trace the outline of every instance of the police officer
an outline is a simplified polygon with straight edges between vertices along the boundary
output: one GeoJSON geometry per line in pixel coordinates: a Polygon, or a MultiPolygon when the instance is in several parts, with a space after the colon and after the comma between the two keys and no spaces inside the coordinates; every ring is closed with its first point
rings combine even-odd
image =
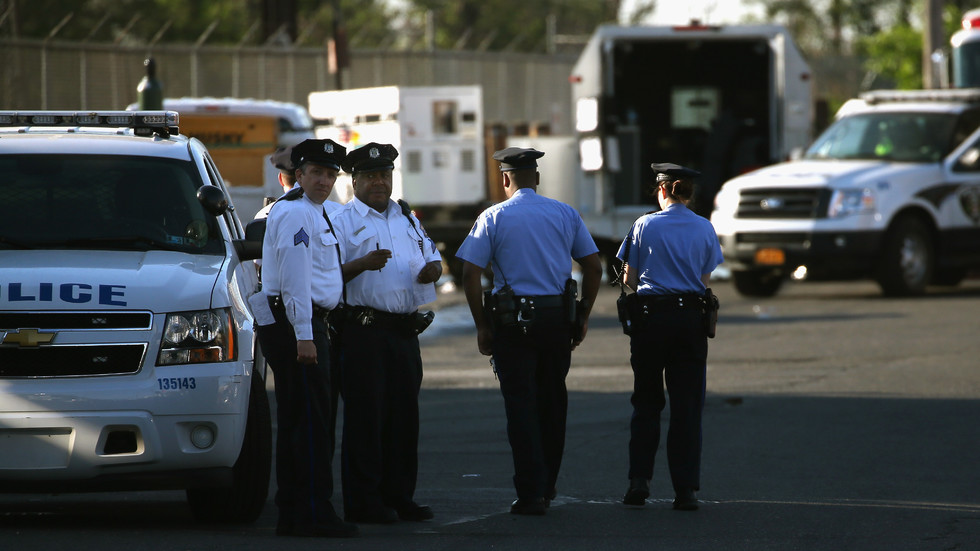
{"type": "MultiPolygon", "coordinates": [[[[296,184],[296,178],[295,169],[292,164],[291,157],[292,147],[279,147],[270,157],[270,163],[279,170],[277,177],[283,193],[284,194],[290,191],[296,184]]],[[[259,219],[266,218],[276,200],[266,196],[267,204],[257,212],[254,219],[259,219]]]]}
{"type": "Polygon", "coordinates": [[[722,262],[722,253],[716,233],[709,221],[691,211],[687,206],[694,193],[693,177],[699,175],[697,171],[669,163],[654,163],[656,193],[661,210],[645,215],[636,221],[620,247],[617,257],[624,262],[624,283],[636,292],[630,305],[631,329],[631,364],[634,374],[633,410],[629,448],[629,487],[623,499],[625,505],[642,506],[649,495],[649,483],[660,436],[660,413],[665,408],[664,381],[670,398],[670,419],[666,443],[668,464],[675,495],[673,507],[680,510],[697,510],[696,492],[700,488],[701,418],[704,403],[707,345],[705,322],[705,293],[711,272],[722,262]]]}
{"type": "Polygon", "coordinates": [[[342,448],[342,467],[345,519],[360,523],[390,523],[398,520],[423,521],[433,518],[431,508],[414,502],[418,465],[417,452],[419,429],[418,395],[423,374],[418,334],[426,322],[417,307],[435,299],[434,282],[442,275],[442,258],[408,207],[391,200],[394,162],[399,152],[391,145],[372,142],[350,152],[342,167],[352,175],[354,197],[333,216],[345,259],[344,276],[347,281],[345,313],[340,329],[342,346],[342,384],[344,420],[342,448]]]}
{"type": "Polygon", "coordinates": [[[277,535],[336,537],[356,536],[357,527],[342,521],[336,514],[330,501],[333,489],[331,465],[333,430],[328,418],[331,409],[329,343],[325,318],[328,311],[336,306],[341,296],[343,284],[341,262],[337,241],[323,205],[333,186],[346,151],[344,147],[330,140],[307,140],[292,148],[291,159],[296,169],[298,187],[275,203],[269,214],[263,246],[263,290],[275,322],[258,326],[261,349],[274,372],[277,407],[277,503],[279,510],[277,535]]]}
{"type": "Polygon", "coordinates": [[[508,434],[515,470],[514,483],[518,499],[511,505],[511,513],[542,515],[556,494],[556,484],[563,453],[567,408],[566,376],[569,369],[572,350],[585,338],[588,318],[597,293],[602,271],[597,248],[579,214],[570,206],[535,193],[540,180],[536,160],[545,154],[533,149],[507,148],[492,155],[500,163],[506,200],[484,211],[455,255],[464,262],[462,279],[465,293],[478,333],[478,348],[482,354],[491,356],[505,403],[508,434]],[[573,258],[581,265],[583,277],[583,300],[576,306],[569,284],[573,258]],[[483,305],[481,274],[489,263],[494,273],[494,295],[483,305]],[[488,319],[483,306],[493,309],[488,319]],[[578,325],[572,322],[577,309],[578,325]]]}

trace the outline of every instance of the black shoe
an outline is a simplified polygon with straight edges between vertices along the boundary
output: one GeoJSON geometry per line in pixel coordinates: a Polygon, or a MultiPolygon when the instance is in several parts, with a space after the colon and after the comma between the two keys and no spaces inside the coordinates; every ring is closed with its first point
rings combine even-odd
{"type": "Polygon", "coordinates": [[[396,509],[398,518],[404,521],[413,521],[418,522],[430,520],[434,517],[434,515],[430,507],[425,505],[419,505],[413,502],[410,505],[396,509]]]}
{"type": "Polygon", "coordinates": [[[649,481],[641,478],[631,478],[628,490],[624,496],[623,501],[624,505],[640,507],[645,505],[646,498],[649,496],[649,481]]]}
{"type": "Polygon", "coordinates": [[[359,531],[356,525],[344,522],[337,518],[327,522],[307,524],[301,523],[292,525],[281,523],[277,525],[276,536],[312,537],[326,537],[345,538],[357,536],[359,531]]]}
{"type": "Polygon", "coordinates": [[[390,524],[399,521],[399,515],[394,509],[383,506],[373,508],[358,510],[345,514],[345,520],[348,522],[372,524],[390,524]]]}
{"type": "Polygon", "coordinates": [[[699,505],[694,490],[689,489],[677,490],[672,509],[686,511],[694,511],[698,509],[699,505]]]}
{"type": "Polygon", "coordinates": [[[537,498],[533,499],[518,499],[513,502],[510,511],[511,514],[524,515],[545,515],[546,511],[546,500],[543,498],[537,498]]]}
{"type": "Polygon", "coordinates": [[[557,492],[556,488],[553,487],[546,498],[545,499],[545,506],[546,508],[550,508],[551,503],[557,496],[557,492]]]}

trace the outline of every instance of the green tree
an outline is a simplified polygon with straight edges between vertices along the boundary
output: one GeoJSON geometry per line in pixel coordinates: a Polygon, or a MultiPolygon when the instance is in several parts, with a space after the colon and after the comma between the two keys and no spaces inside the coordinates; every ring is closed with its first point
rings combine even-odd
{"type": "MultiPolygon", "coordinates": [[[[548,34],[547,23],[549,15],[554,17],[556,33],[566,35],[590,35],[599,23],[617,23],[621,6],[621,0],[542,0],[533,2],[525,0],[411,0],[408,15],[415,29],[424,29],[426,13],[432,13],[434,31],[432,39],[435,47],[440,49],[465,48],[483,48],[495,50],[544,51],[548,34]]],[[[639,21],[654,9],[654,0],[639,1],[632,14],[627,14],[627,20],[633,22],[639,21]]]]}

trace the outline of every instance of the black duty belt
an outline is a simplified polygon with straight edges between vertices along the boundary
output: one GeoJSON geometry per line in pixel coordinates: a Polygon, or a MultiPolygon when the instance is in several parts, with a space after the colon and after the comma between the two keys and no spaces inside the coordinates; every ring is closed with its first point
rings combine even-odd
{"type": "MultiPolygon", "coordinates": [[[[312,314],[314,318],[319,318],[325,320],[330,311],[329,309],[313,304],[312,307],[312,314]]],[[[284,310],[284,302],[281,296],[270,296],[268,297],[270,308],[275,309],[284,310]]]]}
{"type": "Polygon", "coordinates": [[[564,307],[563,295],[546,295],[544,296],[515,296],[514,299],[518,308],[525,304],[533,308],[555,308],[564,307]]]}
{"type": "Polygon", "coordinates": [[[663,307],[691,307],[702,308],[704,304],[704,296],[694,293],[688,293],[686,294],[656,295],[637,295],[637,301],[640,306],[663,307]]]}

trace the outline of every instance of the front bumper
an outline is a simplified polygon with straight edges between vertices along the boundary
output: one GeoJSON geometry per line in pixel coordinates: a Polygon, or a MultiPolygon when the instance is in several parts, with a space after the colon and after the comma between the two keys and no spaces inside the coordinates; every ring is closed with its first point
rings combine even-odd
{"type": "Polygon", "coordinates": [[[738,232],[728,235],[719,235],[726,263],[734,270],[764,270],[768,269],[789,272],[802,265],[807,267],[807,277],[811,279],[843,279],[864,277],[872,271],[878,256],[884,235],[876,231],[833,231],[829,232],[738,232]]]}

